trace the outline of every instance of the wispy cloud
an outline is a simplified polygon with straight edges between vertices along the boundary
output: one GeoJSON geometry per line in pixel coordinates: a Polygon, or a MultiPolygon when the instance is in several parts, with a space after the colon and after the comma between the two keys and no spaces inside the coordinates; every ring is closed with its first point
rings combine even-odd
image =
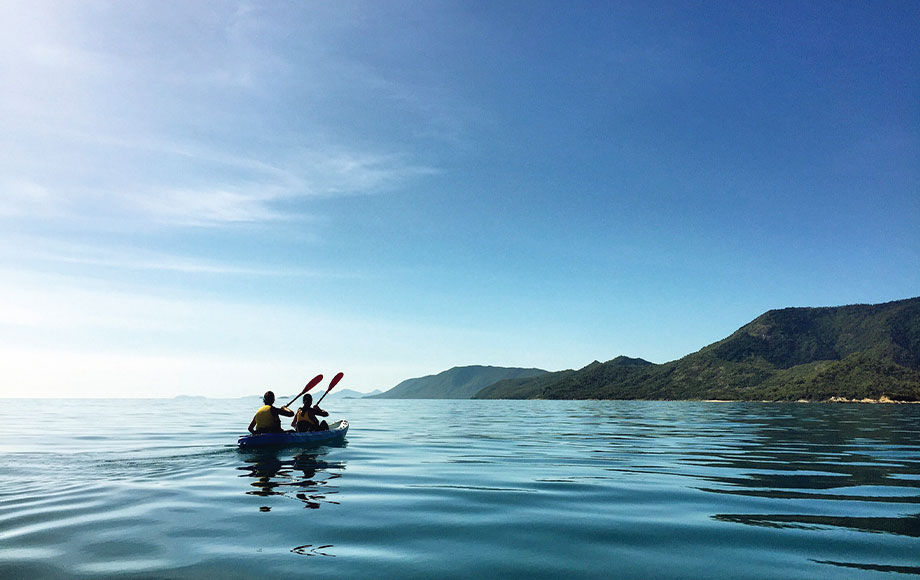
{"type": "Polygon", "coordinates": [[[268,267],[236,261],[230,262],[132,247],[90,244],[50,240],[31,236],[1,236],[0,241],[4,247],[0,251],[0,261],[26,263],[30,266],[19,270],[42,271],[39,262],[53,264],[78,264],[132,271],[163,271],[194,274],[205,274],[271,277],[297,277],[335,279],[353,279],[360,276],[354,272],[328,271],[298,267],[268,267]]]}
{"type": "Polygon", "coordinates": [[[309,214],[289,210],[309,198],[376,193],[396,190],[438,170],[405,146],[365,136],[358,141],[348,112],[397,106],[415,108],[419,126],[434,115],[421,104],[408,102],[413,90],[386,79],[379,71],[346,57],[341,49],[348,35],[337,26],[330,33],[317,19],[336,17],[326,8],[297,9],[260,6],[243,2],[213,10],[188,5],[180,14],[164,13],[157,4],[102,4],[93,9],[67,3],[39,2],[7,5],[0,10],[0,74],[11,89],[0,95],[0,128],[5,134],[6,155],[0,159],[0,169],[8,178],[0,187],[0,217],[93,216],[147,221],[152,224],[203,227],[302,219],[309,214]],[[308,29],[295,31],[293,22],[302,22],[308,29]],[[334,122],[325,117],[336,107],[334,122]]]}
{"type": "Polygon", "coordinates": [[[413,163],[408,157],[399,154],[366,152],[337,147],[321,150],[300,150],[286,158],[284,166],[272,165],[257,159],[182,152],[184,156],[204,165],[222,165],[225,171],[240,175],[240,182],[222,179],[220,185],[205,184],[200,186],[153,186],[144,191],[125,192],[120,201],[131,209],[159,223],[200,227],[229,225],[241,223],[301,220],[307,218],[308,214],[290,211],[291,202],[316,198],[376,194],[396,189],[421,177],[438,173],[435,168],[413,163]]]}
{"type": "Polygon", "coordinates": [[[157,191],[151,194],[130,194],[125,199],[135,209],[155,220],[162,223],[187,226],[206,226],[250,222],[271,221],[294,217],[271,208],[271,203],[276,196],[259,192],[231,191],[220,189],[175,189],[157,191]]]}
{"type": "Polygon", "coordinates": [[[52,215],[60,212],[60,208],[56,204],[50,191],[45,187],[32,181],[21,179],[6,179],[0,182],[0,217],[12,218],[35,215],[52,215]]]}
{"type": "MultiPolygon", "coordinates": [[[[14,175],[0,183],[0,217],[59,217],[96,209],[101,202],[111,211],[125,210],[127,215],[162,224],[186,226],[207,226],[303,219],[307,214],[289,212],[291,202],[315,198],[375,194],[394,190],[439,171],[434,167],[417,163],[407,154],[364,150],[332,145],[319,149],[301,149],[287,154],[281,165],[255,157],[235,156],[190,145],[171,144],[161,147],[142,139],[108,138],[102,134],[91,138],[97,155],[120,161],[117,170],[84,165],[85,152],[74,159],[66,153],[64,161],[45,174],[32,158],[8,168],[14,175]],[[150,167],[181,167],[181,174],[156,175],[150,167]]],[[[31,152],[22,151],[24,158],[31,152]]]]}
{"type": "Polygon", "coordinates": [[[328,196],[362,193],[375,193],[391,189],[416,178],[437,173],[437,168],[414,163],[408,156],[394,153],[381,153],[334,147],[323,151],[314,149],[301,151],[293,161],[297,168],[297,175],[303,186],[302,193],[309,195],[328,196]]]}

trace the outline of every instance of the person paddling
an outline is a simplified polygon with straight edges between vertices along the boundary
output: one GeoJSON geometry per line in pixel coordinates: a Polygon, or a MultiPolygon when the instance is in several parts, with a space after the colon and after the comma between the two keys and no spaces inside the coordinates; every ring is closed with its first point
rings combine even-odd
{"type": "Polygon", "coordinates": [[[280,416],[294,416],[294,412],[290,410],[286,405],[279,408],[274,407],[275,396],[273,392],[269,390],[264,394],[263,399],[264,405],[257,410],[251,422],[248,427],[249,432],[253,434],[268,433],[279,433],[284,432],[281,425],[280,416]]]}
{"type": "Polygon", "coordinates": [[[297,412],[292,424],[296,431],[301,432],[329,430],[328,423],[324,420],[320,422],[318,417],[328,417],[329,413],[320,408],[318,405],[313,406],[311,394],[305,394],[303,406],[297,412]]]}

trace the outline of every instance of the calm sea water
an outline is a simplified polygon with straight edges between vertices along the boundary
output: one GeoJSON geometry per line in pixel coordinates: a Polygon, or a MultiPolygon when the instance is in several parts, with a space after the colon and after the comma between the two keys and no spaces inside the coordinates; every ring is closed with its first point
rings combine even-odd
{"type": "Polygon", "coordinates": [[[248,423],[257,404],[239,400],[0,401],[0,578],[297,578],[305,576],[351,578],[743,578],[796,579],[917,577],[920,573],[920,406],[538,401],[338,401],[328,406],[333,418],[347,417],[352,429],[340,446],[258,453],[237,451],[234,441],[248,423]]]}

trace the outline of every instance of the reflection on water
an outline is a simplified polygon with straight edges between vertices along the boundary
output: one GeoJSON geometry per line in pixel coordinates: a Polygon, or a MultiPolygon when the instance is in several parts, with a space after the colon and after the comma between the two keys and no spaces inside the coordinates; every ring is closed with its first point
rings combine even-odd
{"type": "Polygon", "coordinates": [[[839,527],[865,532],[878,533],[884,533],[914,537],[920,537],[920,513],[904,517],[857,517],[822,515],[757,514],[717,514],[713,518],[723,521],[759,526],[782,528],[817,529],[839,527]]]}
{"type": "MultiPolygon", "coordinates": [[[[920,454],[918,450],[920,430],[915,413],[901,413],[893,408],[885,409],[875,422],[866,420],[866,415],[880,411],[866,407],[815,409],[794,406],[785,411],[787,416],[744,416],[737,420],[748,429],[745,437],[723,447],[687,453],[685,474],[708,483],[695,489],[708,493],[770,500],[763,505],[765,513],[717,513],[710,516],[716,521],[772,529],[806,530],[819,533],[841,530],[914,538],[920,537],[920,516],[915,507],[920,501],[920,454]]],[[[868,563],[812,559],[817,564],[870,571],[920,574],[920,567],[884,564],[885,556],[878,554],[868,563]]]]}
{"type": "Polygon", "coordinates": [[[334,547],[331,545],[314,546],[310,544],[296,547],[291,550],[292,553],[305,556],[318,556],[335,557],[335,555],[326,552],[325,550],[334,547]]]}
{"type": "Polygon", "coordinates": [[[820,564],[826,564],[846,568],[857,569],[869,571],[890,572],[895,573],[920,575],[920,567],[910,566],[899,566],[881,565],[867,564],[849,563],[821,560],[811,560],[820,564]]]}
{"type": "MultiPolygon", "coordinates": [[[[317,509],[324,504],[339,504],[329,497],[338,493],[337,487],[329,483],[341,477],[341,473],[345,468],[344,461],[330,461],[325,458],[329,451],[328,446],[309,450],[299,450],[293,457],[285,458],[292,451],[276,450],[265,450],[247,453],[243,460],[245,464],[237,468],[245,473],[240,476],[254,479],[249,485],[255,489],[246,490],[245,494],[263,497],[278,496],[297,499],[304,503],[304,508],[317,509]]],[[[263,512],[271,512],[271,505],[262,505],[259,509],[263,512]]],[[[343,447],[348,444],[343,442],[339,447],[343,447]]]]}

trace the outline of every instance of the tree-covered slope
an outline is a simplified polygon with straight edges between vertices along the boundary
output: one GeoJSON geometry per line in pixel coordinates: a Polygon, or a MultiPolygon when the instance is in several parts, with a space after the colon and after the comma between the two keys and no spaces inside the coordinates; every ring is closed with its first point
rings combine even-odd
{"type": "Polygon", "coordinates": [[[551,390],[561,390],[571,395],[565,398],[595,398],[589,395],[595,383],[622,382],[635,375],[643,373],[655,365],[647,361],[622,356],[605,363],[595,361],[586,367],[578,371],[569,370],[550,373],[535,377],[503,380],[483,389],[474,397],[483,399],[494,398],[524,399],[535,398],[554,398],[540,395],[551,390]]]}
{"type": "Polygon", "coordinates": [[[435,375],[406,380],[387,391],[372,398],[403,399],[469,399],[482,389],[504,379],[532,377],[547,374],[546,370],[536,369],[512,368],[485,366],[464,366],[451,369],[435,375]]]}
{"type": "Polygon", "coordinates": [[[593,363],[580,370],[549,374],[538,379],[504,381],[480,392],[477,398],[614,399],[644,399],[825,400],[835,397],[855,399],[888,397],[897,400],[920,400],[920,297],[884,304],[847,306],[827,308],[791,308],[769,311],[726,338],[681,359],[660,365],[627,363],[636,359],[617,358],[605,363],[593,363]]]}

